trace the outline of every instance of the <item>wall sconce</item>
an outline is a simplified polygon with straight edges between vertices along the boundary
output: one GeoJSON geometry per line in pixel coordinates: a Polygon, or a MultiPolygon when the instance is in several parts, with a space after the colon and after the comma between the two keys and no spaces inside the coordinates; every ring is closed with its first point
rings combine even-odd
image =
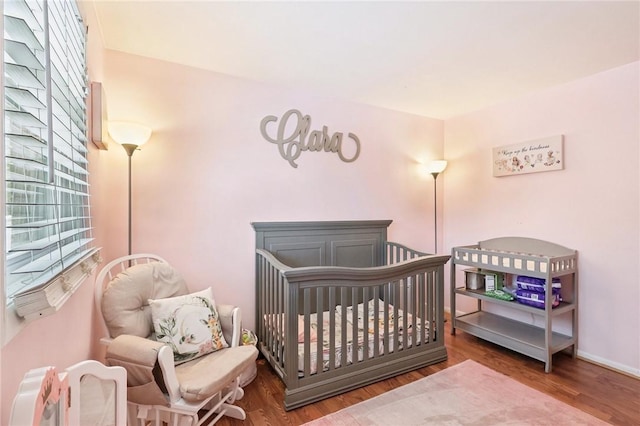
{"type": "Polygon", "coordinates": [[[110,121],[108,124],[108,132],[112,139],[124,148],[129,158],[128,159],[128,254],[132,255],[132,219],[131,185],[132,179],[132,163],[131,159],[134,151],[148,141],[151,135],[152,131],[149,127],[136,123],[121,121],[110,121]]]}
{"type": "Polygon", "coordinates": [[[434,254],[438,253],[437,252],[437,243],[438,239],[437,234],[437,187],[436,183],[438,175],[446,169],[447,165],[447,160],[435,160],[430,162],[427,166],[427,171],[433,176],[434,180],[434,254]]]}
{"type": "Polygon", "coordinates": [[[107,117],[106,96],[102,84],[99,82],[90,82],[89,89],[89,94],[87,98],[87,104],[89,131],[91,141],[95,144],[98,149],[104,150],[108,150],[107,137],[107,117]]]}

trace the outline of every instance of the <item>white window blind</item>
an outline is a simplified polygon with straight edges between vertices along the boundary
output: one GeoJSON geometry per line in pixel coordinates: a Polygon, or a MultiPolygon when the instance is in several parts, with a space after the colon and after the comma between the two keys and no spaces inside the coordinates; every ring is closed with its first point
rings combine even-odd
{"type": "Polygon", "coordinates": [[[6,237],[5,248],[5,292],[7,304],[15,297],[46,286],[67,269],[93,253],[89,197],[86,124],[86,32],[75,1],[10,0],[4,2],[4,144],[6,237]]]}

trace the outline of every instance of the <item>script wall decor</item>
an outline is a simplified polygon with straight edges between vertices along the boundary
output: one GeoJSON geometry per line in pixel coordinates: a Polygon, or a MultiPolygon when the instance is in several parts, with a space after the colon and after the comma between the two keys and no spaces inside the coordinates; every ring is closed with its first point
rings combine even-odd
{"type": "Polygon", "coordinates": [[[551,137],[533,140],[527,142],[493,148],[493,176],[504,176],[556,170],[562,170],[564,167],[563,152],[563,135],[558,135],[551,137]]]}
{"type": "Polygon", "coordinates": [[[280,154],[292,167],[297,168],[296,161],[303,151],[317,152],[322,151],[335,153],[343,161],[349,163],[355,161],[360,153],[360,140],[354,133],[348,133],[348,137],[355,148],[355,152],[349,157],[344,154],[343,147],[344,136],[342,132],[336,132],[330,135],[327,126],[322,126],[322,130],[310,130],[311,124],[311,117],[295,109],[291,109],[284,113],[277,124],[278,117],[271,115],[266,116],[261,120],[260,129],[262,135],[267,141],[277,145],[280,154]],[[275,130],[269,131],[268,127],[270,123],[274,123],[275,130]]]}

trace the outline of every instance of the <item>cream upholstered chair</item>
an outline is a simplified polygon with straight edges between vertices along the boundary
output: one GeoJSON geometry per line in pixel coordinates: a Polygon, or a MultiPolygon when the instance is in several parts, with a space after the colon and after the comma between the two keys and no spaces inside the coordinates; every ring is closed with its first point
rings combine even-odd
{"type": "Polygon", "coordinates": [[[247,418],[244,409],[232,404],[245,394],[239,384],[239,376],[255,362],[258,353],[254,346],[241,346],[240,308],[216,303],[211,296],[203,297],[211,290],[190,294],[184,281],[177,271],[159,256],[148,254],[138,254],[119,258],[106,265],[96,277],[95,301],[98,310],[102,315],[107,336],[100,340],[107,345],[106,361],[108,365],[122,366],[127,369],[127,397],[129,408],[129,423],[163,422],[173,425],[190,425],[213,424],[224,415],[243,420],[247,418]],[[190,344],[197,340],[195,328],[213,330],[216,322],[223,336],[219,341],[210,334],[196,352],[180,353],[181,343],[190,344]],[[180,339],[167,342],[156,341],[155,337],[167,339],[168,331],[156,317],[157,305],[169,311],[170,324],[180,339]],[[209,317],[187,324],[194,316],[193,305],[185,302],[204,301],[198,308],[210,312],[209,317]],[[182,309],[186,313],[176,322],[176,313],[182,309]],[[210,352],[212,345],[220,349],[210,352]],[[184,305],[174,305],[181,300],[184,305]],[[152,335],[160,329],[160,335],[152,335]]]}

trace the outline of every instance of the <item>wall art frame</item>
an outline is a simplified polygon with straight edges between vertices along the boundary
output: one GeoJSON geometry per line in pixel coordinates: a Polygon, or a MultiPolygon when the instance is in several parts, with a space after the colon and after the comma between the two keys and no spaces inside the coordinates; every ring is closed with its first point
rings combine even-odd
{"type": "Polygon", "coordinates": [[[532,140],[516,144],[506,145],[493,148],[492,163],[493,161],[493,176],[498,177],[551,171],[555,171],[564,169],[564,153],[563,144],[564,140],[563,135],[556,135],[554,136],[532,140]]]}

